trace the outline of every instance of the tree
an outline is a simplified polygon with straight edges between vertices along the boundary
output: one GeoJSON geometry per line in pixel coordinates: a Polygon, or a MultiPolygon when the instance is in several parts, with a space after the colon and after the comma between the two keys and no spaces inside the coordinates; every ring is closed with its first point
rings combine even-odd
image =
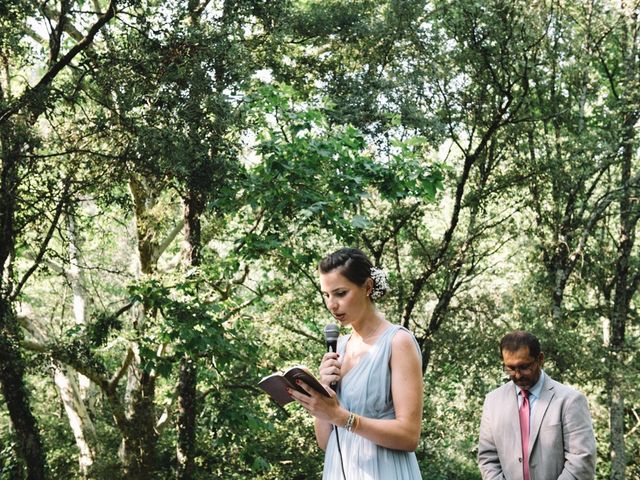
{"type": "MultiPolygon", "coordinates": [[[[0,117],[2,161],[1,179],[0,238],[0,354],[3,366],[0,370],[0,382],[18,439],[18,454],[25,463],[29,478],[37,479],[45,477],[45,454],[36,422],[32,414],[24,384],[24,366],[21,352],[18,346],[20,332],[13,304],[20,294],[22,288],[40,262],[60,218],[71,187],[72,177],[61,178],[58,189],[53,189],[42,205],[51,216],[49,230],[39,239],[38,254],[33,265],[21,278],[16,280],[14,266],[16,246],[35,218],[31,217],[26,201],[24,176],[27,171],[44,167],[29,158],[36,146],[38,134],[31,128],[56,100],[51,88],[55,79],[74,59],[91,45],[96,34],[115,14],[117,2],[113,1],[102,16],[90,27],[85,37],[62,54],[63,25],[67,14],[64,7],[60,20],[50,35],[48,67],[35,85],[20,85],[12,76],[16,74],[8,68],[15,66],[13,61],[19,61],[22,53],[16,46],[21,34],[17,27],[25,17],[17,16],[15,25],[3,20],[10,27],[7,34],[3,34],[3,43],[16,53],[15,57],[4,57],[6,68],[0,98],[0,117]]],[[[14,11],[19,14],[31,11],[19,3],[14,11]]]]}
{"type": "Polygon", "coordinates": [[[390,273],[392,288],[381,307],[389,318],[413,329],[421,343],[426,384],[423,441],[416,452],[427,478],[478,479],[474,453],[481,394],[502,382],[495,342],[506,330],[524,326],[543,339],[549,374],[571,382],[589,395],[600,447],[599,476],[632,476],[637,472],[638,359],[630,353],[637,347],[637,161],[637,59],[635,7],[582,2],[567,4],[400,0],[128,2],[97,33],[92,29],[106,6],[105,1],[0,5],[0,93],[1,179],[0,236],[3,374],[10,382],[0,414],[0,478],[20,477],[25,469],[11,452],[38,446],[28,467],[34,474],[60,477],[307,478],[316,476],[322,462],[307,416],[293,406],[280,410],[255,388],[258,378],[295,362],[315,366],[323,350],[322,329],[327,320],[314,272],[320,256],[342,245],[359,246],[390,273]],[[76,382],[84,377],[98,395],[86,395],[76,382]]]}

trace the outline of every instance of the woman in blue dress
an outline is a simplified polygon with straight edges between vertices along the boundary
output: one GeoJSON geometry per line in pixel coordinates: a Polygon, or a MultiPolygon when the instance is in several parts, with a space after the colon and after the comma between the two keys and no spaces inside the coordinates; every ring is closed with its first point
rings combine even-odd
{"type": "Polygon", "coordinates": [[[330,398],[320,395],[302,383],[309,396],[291,390],[289,394],[315,418],[315,431],[318,444],[325,452],[323,480],[417,480],[421,477],[414,451],[418,444],[421,427],[423,385],[422,380],[420,349],[413,335],[401,326],[390,323],[373,303],[384,294],[387,288],[385,272],[375,268],[363,252],[357,249],[345,248],[330,254],[321,261],[319,268],[321,289],[326,306],[342,327],[350,327],[352,333],[339,337],[337,352],[325,353],[320,366],[320,380],[330,394],[330,398]],[[335,392],[329,386],[336,381],[337,385],[335,392]]]}

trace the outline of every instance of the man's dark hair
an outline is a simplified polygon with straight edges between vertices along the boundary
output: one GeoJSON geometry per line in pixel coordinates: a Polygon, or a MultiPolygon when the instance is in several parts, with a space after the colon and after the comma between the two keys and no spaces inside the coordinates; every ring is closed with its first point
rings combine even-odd
{"type": "Polygon", "coordinates": [[[540,355],[541,349],[538,338],[534,335],[532,333],[520,330],[516,330],[505,335],[500,342],[500,353],[502,357],[502,351],[506,350],[510,352],[514,352],[524,347],[528,347],[530,356],[536,358],[540,355]]]}

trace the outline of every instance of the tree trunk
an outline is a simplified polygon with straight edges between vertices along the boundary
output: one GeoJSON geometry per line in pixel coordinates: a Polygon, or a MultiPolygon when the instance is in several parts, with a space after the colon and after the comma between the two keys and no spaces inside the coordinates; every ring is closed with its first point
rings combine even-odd
{"type": "Polygon", "coordinates": [[[610,436],[611,480],[624,480],[626,467],[624,411],[625,396],[624,392],[625,358],[624,352],[626,319],[628,315],[629,300],[626,296],[628,274],[628,256],[630,252],[627,248],[627,242],[623,241],[620,246],[620,255],[616,269],[616,290],[614,298],[613,312],[610,323],[610,330],[608,392],[610,423],[610,436]]]}
{"type": "MultiPolygon", "coordinates": [[[[95,390],[87,377],[77,373],[70,367],[63,371],[60,367],[54,366],[54,379],[61,396],[70,425],[74,435],[79,452],[79,469],[83,478],[90,478],[91,470],[96,458],[95,447],[98,443],[93,423],[89,415],[94,406],[95,390]]],[[[79,325],[86,325],[86,291],[82,271],[80,255],[80,243],[73,214],[68,214],[66,218],[67,222],[68,248],[70,265],[66,275],[73,292],[73,307],[75,323],[79,325]]]]}
{"type": "Polygon", "coordinates": [[[609,367],[609,376],[608,381],[610,416],[610,436],[611,480],[625,480],[626,458],[624,432],[624,405],[625,399],[623,382],[625,370],[625,332],[632,293],[630,289],[630,260],[635,241],[635,230],[638,220],[638,215],[633,206],[633,201],[631,196],[635,194],[630,187],[629,183],[633,153],[633,130],[637,117],[629,115],[625,122],[620,179],[621,187],[619,220],[620,224],[620,230],[615,271],[615,289],[610,326],[609,367]]]}
{"type": "Polygon", "coordinates": [[[2,391],[9,414],[16,435],[18,455],[27,467],[27,480],[38,480],[45,479],[45,454],[36,420],[31,411],[30,404],[24,382],[24,363],[18,346],[17,321],[7,299],[0,297],[0,382],[2,391]]]}
{"type": "Polygon", "coordinates": [[[54,364],[54,382],[60,394],[79,452],[79,467],[82,478],[91,478],[92,474],[91,470],[96,458],[95,445],[97,445],[97,436],[92,422],[81,398],[79,387],[75,379],[75,371],[69,368],[70,372],[66,372],[59,366],[54,364]]]}
{"type": "MultiPolygon", "coordinates": [[[[79,467],[82,478],[92,478],[92,470],[96,457],[97,435],[93,424],[81,395],[79,386],[76,380],[79,376],[71,366],[64,367],[59,362],[53,362],[52,365],[54,382],[62,402],[79,451],[79,467]]],[[[39,344],[44,345],[50,342],[46,335],[44,325],[36,319],[24,314],[21,325],[39,344]]],[[[87,378],[83,374],[81,378],[87,378]]],[[[23,311],[25,306],[23,303],[23,311]]]]}
{"type": "Polygon", "coordinates": [[[624,438],[625,429],[624,422],[624,407],[625,399],[623,383],[624,372],[621,366],[623,362],[621,353],[610,352],[609,360],[610,364],[609,367],[608,388],[609,392],[610,443],[611,473],[610,480],[624,480],[626,467],[626,454],[624,438]]]}
{"type": "Polygon", "coordinates": [[[17,140],[9,136],[10,122],[4,126],[0,141],[0,150],[2,162],[0,173],[0,383],[11,421],[16,433],[18,449],[17,454],[26,466],[28,480],[45,479],[45,453],[35,417],[33,416],[24,382],[24,366],[22,356],[18,347],[19,337],[19,329],[15,312],[11,304],[11,258],[15,245],[15,217],[18,183],[17,160],[20,154],[19,149],[15,147],[17,140]]]}
{"type": "MultiPolygon", "coordinates": [[[[133,342],[129,345],[135,356],[127,372],[127,382],[125,396],[128,426],[123,430],[123,438],[119,454],[123,467],[123,477],[128,480],[139,480],[152,478],[155,470],[155,460],[157,440],[155,406],[155,375],[142,369],[140,353],[137,343],[133,342]]],[[[138,268],[137,276],[142,277],[153,274],[156,266],[158,242],[152,210],[157,200],[156,189],[147,183],[145,179],[131,174],[130,181],[131,192],[134,201],[138,250],[138,268]]],[[[133,329],[139,332],[144,331],[147,315],[143,306],[138,306],[134,311],[133,329]]]]}
{"type": "MultiPolygon", "coordinates": [[[[186,356],[181,359],[178,393],[178,418],[177,425],[178,433],[177,454],[178,467],[177,480],[191,480],[194,474],[195,462],[197,395],[197,365],[195,360],[186,356]]],[[[188,267],[197,267],[201,261],[201,215],[204,208],[204,203],[201,196],[197,192],[190,191],[184,203],[185,231],[185,262],[188,267]]]]}
{"type": "Polygon", "coordinates": [[[620,117],[622,119],[620,184],[621,188],[619,218],[620,228],[615,273],[615,288],[610,327],[609,383],[611,480],[624,480],[626,467],[624,411],[625,396],[623,380],[626,372],[625,367],[625,331],[630,309],[630,304],[635,288],[633,277],[639,275],[638,271],[630,272],[631,262],[639,214],[638,210],[637,191],[630,183],[632,168],[637,149],[636,127],[639,117],[637,106],[638,102],[637,90],[638,74],[640,67],[638,60],[638,49],[637,10],[633,3],[622,0],[620,6],[622,32],[620,40],[623,56],[624,73],[619,84],[622,94],[619,99],[620,117]]]}
{"type": "Polygon", "coordinates": [[[178,466],[177,477],[180,480],[192,480],[194,474],[195,462],[196,424],[197,396],[197,367],[195,361],[188,358],[181,359],[180,367],[178,393],[178,411],[177,428],[178,432],[177,455],[178,466]]]}
{"type": "Polygon", "coordinates": [[[152,375],[136,367],[131,366],[129,378],[138,377],[135,388],[131,388],[128,403],[128,427],[125,432],[120,452],[120,456],[123,463],[123,479],[128,480],[147,480],[154,477],[156,462],[156,455],[157,435],[155,431],[155,380],[152,375]]]}
{"type": "MultiPolygon", "coordinates": [[[[74,215],[69,213],[66,217],[67,223],[68,246],[70,266],[67,272],[67,277],[71,286],[73,294],[73,306],[75,323],[78,325],[86,325],[87,298],[84,278],[81,261],[81,242],[77,232],[74,215]]],[[[78,373],[78,382],[79,392],[83,401],[88,411],[93,412],[95,394],[95,389],[88,378],[78,373]]]]}

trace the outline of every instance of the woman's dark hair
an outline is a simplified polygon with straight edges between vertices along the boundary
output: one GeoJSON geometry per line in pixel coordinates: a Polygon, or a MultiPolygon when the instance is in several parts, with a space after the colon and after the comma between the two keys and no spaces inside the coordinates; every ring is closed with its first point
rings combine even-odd
{"type": "MultiPolygon", "coordinates": [[[[320,261],[319,267],[320,273],[328,273],[338,268],[341,274],[354,284],[361,286],[371,277],[371,272],[373,265],[369,259],[361,250],[354,248],[342,248],[328,255],[320,261]]],[[[378,288],[381,297],[386,289],[382,289],[374,280],[374,288],[378,288]]]]}
{"type": "Polygon", "coordinates": [[[371,275],[372,263],[361,250],[354,248],[342,248],[328,255],[320,261],[319,267],[320,273],[328,273],[336,269],[340,269],[340,273],[346,277],[349,281],[361,287],[371,275]]]}
{"type": "Polygon", "coordinates": [[[506,350],[510,352],[515,352],[524,347],[528,347],[529,355],[534,358],[539,357],[541,350],[540,344],[538,338],[531,333],[520,330],[516,330],[505,335],[500,342],[500,352],[502,357],[502,351],[506,350]]]}

